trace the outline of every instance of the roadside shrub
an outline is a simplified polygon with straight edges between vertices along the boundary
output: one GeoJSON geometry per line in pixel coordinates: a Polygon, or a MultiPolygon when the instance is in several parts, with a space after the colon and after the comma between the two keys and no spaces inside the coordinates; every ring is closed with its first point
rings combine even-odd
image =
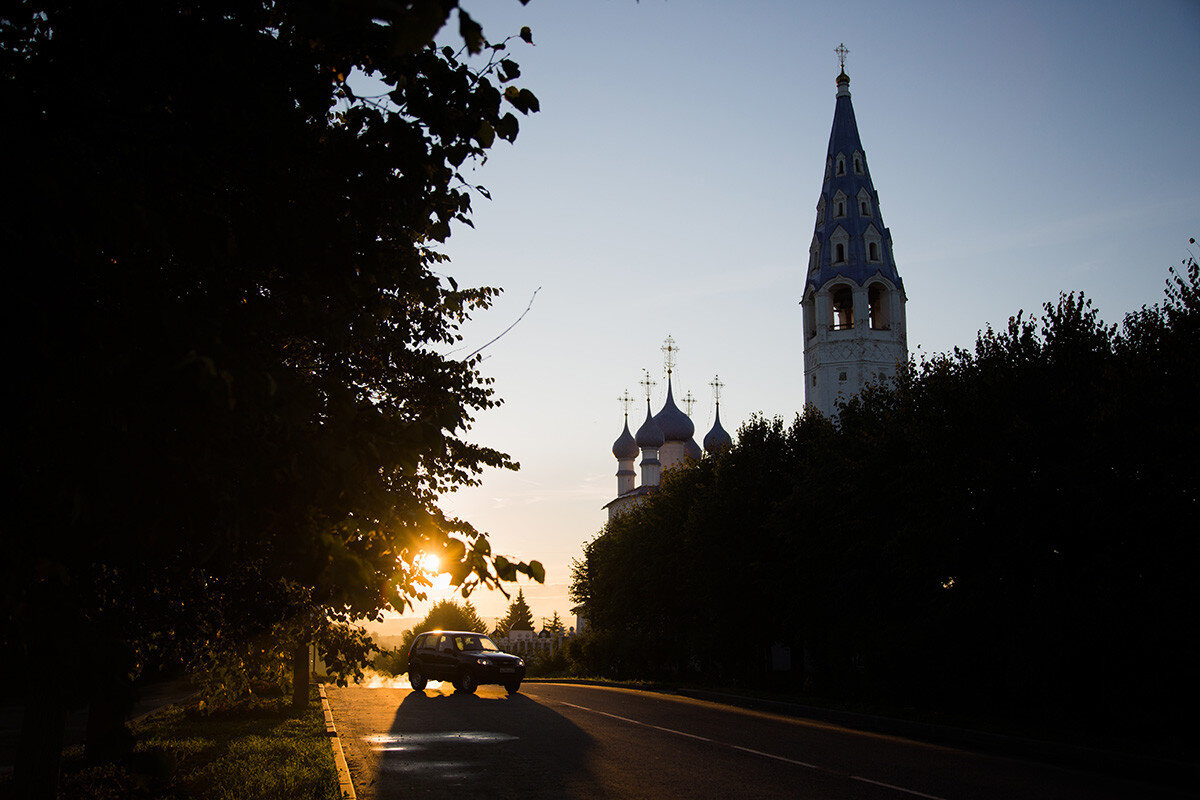
{"type": "Polygon", "coordinates": [[[398,647],[379,651],[371,661],[371,666],[379,673],[396,676],[405,673],[407,669],[407,650],[398,647]]]}

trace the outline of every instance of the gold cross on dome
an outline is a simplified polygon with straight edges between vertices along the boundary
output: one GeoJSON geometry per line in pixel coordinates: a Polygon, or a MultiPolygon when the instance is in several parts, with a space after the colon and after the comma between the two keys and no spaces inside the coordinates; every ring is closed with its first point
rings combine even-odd
{"type": "Polygon", "coordinates": [[[709,385],[713,388],[715,400],[719,403],[720,395],[720,390],[724,387],[724,383],[720,382],[718,375],[714,375],[714,379],[709,385]]]}
{"type": "Polygon", "coordinates": [[[630,396],[628,389],[626,389],[623,394],[617,399],[623,406],[625,417],[628,418],[629,408],[630,406],[636,399],[630,396]]]}
{"type": "Polygon", "coordinates": [[[643,370],[644,374],[643,379],[639,383],[645,390],[647,400],[650,401],[653,388],[657,383],[651,378],[648,370],[643,370]]]}
{"type": "Polygon", "coordinates": [[[665,355],[664,361],[667,374],[670,375],[676,363],[675,356],[679,349],[672,338],[669,334],[665,341],[664,345],[661,349],[665,355]]]}
{"type": "Polygon", "coordinates": [[[692,409],[696,401],[692,394],[689,390],[682,399],[687,415],[691,417],[692,409]]]}
{"type": "Polygon", "coordinates": [[[845,61],[846,56],[850,51],[842,43],[833,51],[839,55],[840,70],[844,73],[845,61]]]}

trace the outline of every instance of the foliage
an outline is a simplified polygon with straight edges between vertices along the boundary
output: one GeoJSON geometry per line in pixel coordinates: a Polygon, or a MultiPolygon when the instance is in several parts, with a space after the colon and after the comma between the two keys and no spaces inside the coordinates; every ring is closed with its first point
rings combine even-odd
{"type": "Polygon", "coordinates": [[[461,604],[451,600],[445,600],[435,604],[426,616],[411,629],[405,632],[402,641],[402,649],[406,657],[409,649],[417,634],[432,630],[445,630],[470,631],[487,633],[487,625],[479,616],[473,604],[469,600],[461,604]]]}
{"type": "Polygon", "coordinates": [[[511,630],[534,631],[534,623],[531,610],[523,595],[523,590],[519,590],[517,596],[510,604],[505,617],[499,621],[493,635],[498,638],[506,638],[511,630]]]}
{"type": "Polygon", "coordinates": [[[1200,554],[1191,531],[1200,492],[1200,427],[1193,409],[1200,387],[1200,277],[1194,258],[1171,277],[1163,303],[1128,314],[1120,326],[1106,325],[1082,295],[1066,294],[1036,319],[1018,313],[1004,329],[982,331],[974,347],[910,363],[892,385],[874,384],[842,407],[836,424],[810,410],[792,422],[752,418],[729,452],[668,473],[654,498],[610,522],[574,565],[572,593],[595,629],[572,646],[572,658],[586,669],[618,678],[700,677],[713,682],[765,682],[767,649],[775,642],[792,648],[792,682],[826,696],[874,698],[898,705],[1030,715],[1138,736],[1151,730],[1151,716],[1173,715],[1190,679],[1173,643],[1181,636],[1174,610],[1198,605],[1196,584],[1189,576],[1200,554]]]}
{"type": "Polygon", "coordinates": [[[308,798],[337,798],[340,791],[319,705],[298,713],[292,712],[284,698],[246,704],[236,710],[206,714],[174,707],[161,710],[137,726],[139,743],[133,754],[119,763],[102,764],[69,758],[65,766],[60,797],[64,800],[97,800],[101,798],[203,797],[308,798]]]}
{"type": "MultiPolygon", "coordinates": [[[[258,581],[241,581],[246,604],[299,587],[307,591],[311,627],[403,606],[422,594],[426,579],[415,565],[423,550],[437,552],[465,590],[538,567],[493,560],[487,540],[464,521],[445,517],[435,504],[438,494],[472,482],[485,466],[516,468],[506,455],[462,439],[475,414],[498,404],[476,356],[446,357],[467,314],[487,307],[496,289],[463,289],[434,271],[451,221],[469,222],[471,195],[459,166],[483,158],[495,139],[516,137],[515,111],[536,111],[536,97],[507,83],[520,75],[502,43],[488,44],[464,11],[458,15],[468,50],[491,56],[471,67],[470,54],[428,44],[456,4],[437,0],[388,8],[354,3],[163,3],[149,7],[26,0],[0,28],[3,97],[15,123],[5,126],[5,151],[24,154],[8,176],[22,209],[1,222],[23,301],[12,321],[30,341],[12,365],[26,380],[9,452],[22,460],[17,528],[55,531],[55,536],[25,536],[4,571],[19,588],[38,563],[57,565],[90,615],[111,578],[132,598],[141,586],[150,594],[128,616],[156,616],[156,592],[186,570],[202,573],[187,585],[257,574],[258,581]],[[385,98],[357,98],[346,81],[356,67],[394,88],[385,98]]],[[[200,619],[209,611],[207,592],[177,598],[181,618],[200,619]]],[[[17,596],[11,614],[38,614],[17,596]]]]}
{"type": "Polygon", "coordinates": [[[543,632],[547,633],[552,636],[562,636],[566,630],[565,626],[558,611],[554,611],[551,620],[542,619],[543,632]]]}
{"type": "MultiPolygon", "coordinates": [[[[116,678],[157,662],[254,666],[272,672],[278,648],[261,637],[291,635],[293,658],[315,637],[337,663],[366,653],[340,625],[421,599],[429,580],[419,566],[424,553],[435,553],[464,592],[523,574],[541,580],[542,566],[494,556],[485,535],[439,509],[438,496],[476,481],[484,468],[517,468],[509,456],[466,438],[476,415],[499,404],[477,353],[455,357],[465,319],[489,307],[498,289],[458,287],[437,249],[455,222],[468,225],[475,188],[465,178],[498,140],[515,140],[519,116],[539,109],[504,41],[492,43],[464,10],[456,11],[462,47],[435,46],[433,38],[457,9],[455,0],[382,4],[339,0],[297,2],[204,0],[136,4],[114,1],[16,0],[0,19],[0,100],[8,112],[0,146],[9,155],[5,188],[21,202],[0,220],[14,305],[7,317],[17,342],[7,366],[20,380],[3,449],[22,468],[13,481],[12,540],[0,569],[4,590],[0,629],[14,671],[29,673],[67,660],[74,641],[88,641],[80,667],[116,678]],[[356,70],[388,87],[379,97],[358,97],[350,83],[356,70]],[[48,633],[65,625],[73,632],[68,644],[48,633]]],[[[62,704],[47,691],[38,703],[62,704]]]]}
{"type": "Polygon", "coordinates": [[[371,659],[370,666],[379,673],[386,675],[396,676],[404,674],[407,670],[408,648],[403,646],[381,650],[371,659]]]}
{"type": "Polygon", "coordinates": [[[527,663],[527,674],[531,677],[566,677],[572,675],[573,665],[565,646],[560,646],[552,652],[544,651],[537,652],[527,663]]]}

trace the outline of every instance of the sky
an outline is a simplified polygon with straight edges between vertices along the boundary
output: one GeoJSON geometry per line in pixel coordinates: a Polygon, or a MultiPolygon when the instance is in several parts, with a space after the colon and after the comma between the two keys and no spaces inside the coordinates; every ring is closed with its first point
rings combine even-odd
{"type": "MultiPolygon", "coordinates": [[[[518,472],[488,471],[481,485],[443,497],[443,507],[488,533],[494,552],[546,565],[546,584],[520,582],[537,620],[557,612],[574,625],[567,596],[571,561],[602,528],[616,485],[612,443],[622,431],[622,392],[645,398],[638,383],[645,368],[658,381],[651,403],[657,413],[666,394],[661,345],[669,334],[678,346],[674,397],[692,392],[698,442],[713,424],[712,378],[721,376],[721,423],[732,433],[754,413],[792,420],[804,403],[800,300],[835,102],[838,43],[848,47],[846,70],[863,145],[906,292],[909,352],[933,354],[973,345],[977,332],[1074,290],[1086,293],[1109,322],[1162,298],[1168,270],[1189,256],[1189,237],[1200,236],[1200,1],[1184,1],[837,2],[758,0],[462,0],[493,42],[530,26],[534,45],[509,45],[523,75],[516,83],[539,96],[541,112],[523,118],[516,144],[499,143],[470,179],[487,187],[493,199],[475,198],[474,229],[458,225],[444,249],[453,261],[444,270],[461,284],[501,286],[501,300],[466,326],[466,353],[504,331],[534,301],[522,321],[485,351],[483,366],[505,404],[480,416],[467,438],[506,451],[522,465],[518,472]]],[[[495,591],[471,596],[483,617],[503,615],[509,600],[495,591]]],[[[645,414],[644,398],[629,414],[635,431],[645,414]]]]}

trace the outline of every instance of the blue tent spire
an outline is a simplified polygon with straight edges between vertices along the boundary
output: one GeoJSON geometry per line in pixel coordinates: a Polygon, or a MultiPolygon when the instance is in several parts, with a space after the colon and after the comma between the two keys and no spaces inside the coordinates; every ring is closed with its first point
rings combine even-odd
{"type": "Polygon", "coordinates": [[[894,263],[890,231],[885,227],[860,136],[849,90],[850,80],[843,68],[836,79],[837,87],[835,110],[828,147],[825,173],[818,205],[818,212],[807,280],[808,285],[818,289],[837,277],[846,278],[860,286],[873,275],[880,274],[903,292],[903,286],[894,263]]]}

